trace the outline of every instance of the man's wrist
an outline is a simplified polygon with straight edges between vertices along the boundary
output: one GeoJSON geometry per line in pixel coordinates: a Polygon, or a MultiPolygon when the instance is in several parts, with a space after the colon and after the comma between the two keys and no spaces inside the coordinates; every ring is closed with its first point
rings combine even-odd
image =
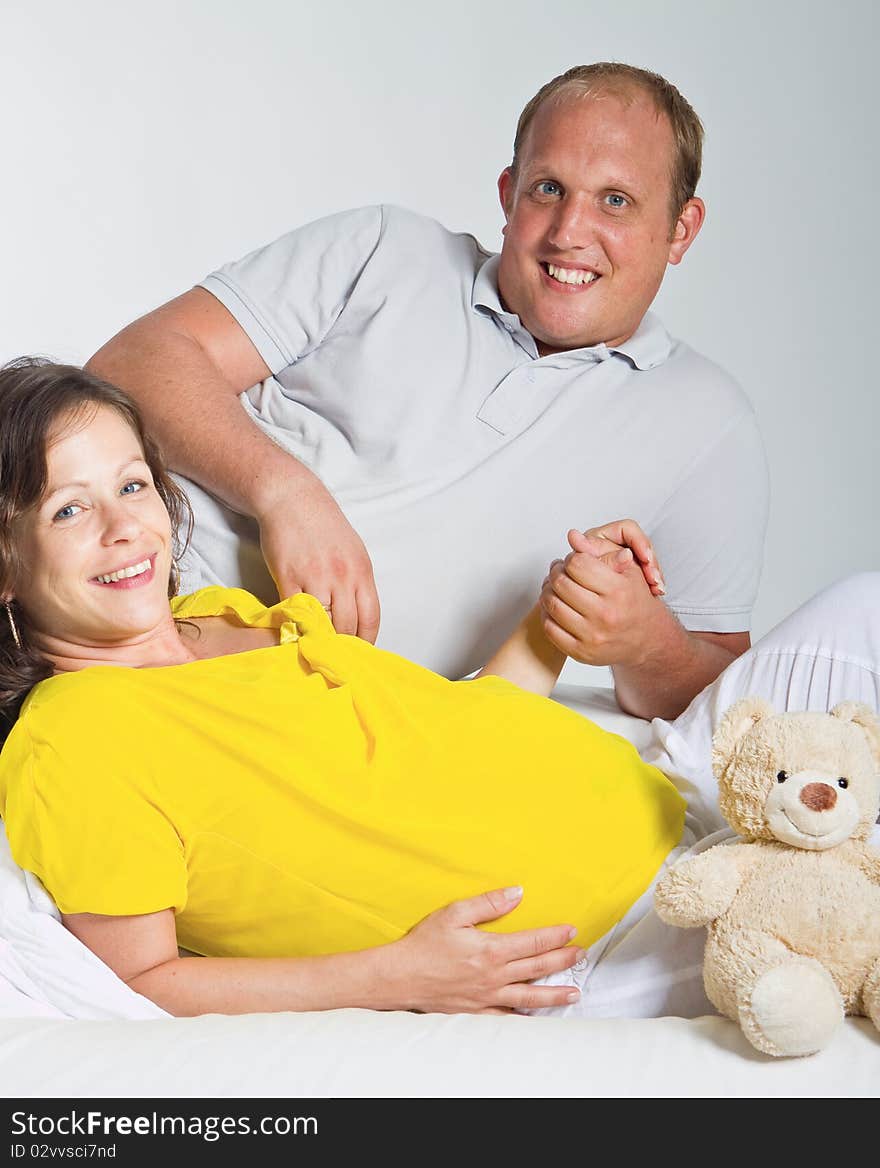
{"type": "Polygon", "coordinates": [[[255,476],[249,493],[251,514],[260,524],[276,516],[281,510],[290,518],[292,505],[302,508],[317,491],[326,493],[326,489],[316,475],[293,455],[277,448],[277,456],[267,461],[259,474],[255,476]]]}
{"type": "Polygon", "coordinates": [[[667,661],[679,659],[693,650],[690,635],[662,600],[655,598],[652,603],[653,619],[640,625],[638,639],[626,659],[611,663],[630,669],[648,671],[662,667],[667,661]]]}

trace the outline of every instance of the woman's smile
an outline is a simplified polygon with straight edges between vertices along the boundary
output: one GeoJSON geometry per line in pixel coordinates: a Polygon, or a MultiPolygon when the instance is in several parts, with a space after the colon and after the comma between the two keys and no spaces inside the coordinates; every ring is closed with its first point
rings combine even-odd
{"type": "Polygon", "coordinates": [[[139,561],[126,563],[115,569],[92,577],[92,582],[106,588],[119,589],[140,587],[151,582],[155,572],[155,553],[139,561]]]}

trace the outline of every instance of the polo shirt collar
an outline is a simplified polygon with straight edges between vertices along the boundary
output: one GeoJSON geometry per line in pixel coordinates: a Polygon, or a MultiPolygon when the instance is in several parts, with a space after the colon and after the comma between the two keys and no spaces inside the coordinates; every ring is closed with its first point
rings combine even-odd
{"type": "MultiPolygon", "coordinates": [[[[591,358],[604,357],[616,354],[625,358],[638,370],[647,370],[662,364],[669,356],[674,343],[658,318],[649,311],[643,318],[635,333],[619,346],[609,349],[604,344],[588,348],[569,350],[569,354],[589,354],[591,358]]],[[[506,311],[501,303],[497,283],[497,275],[500,259],[500,254],[492,254],[477,272],[472,291],[472,308],[476,311],[488,311],[513,331],[525,331],[517,315],[506,311]]]]}

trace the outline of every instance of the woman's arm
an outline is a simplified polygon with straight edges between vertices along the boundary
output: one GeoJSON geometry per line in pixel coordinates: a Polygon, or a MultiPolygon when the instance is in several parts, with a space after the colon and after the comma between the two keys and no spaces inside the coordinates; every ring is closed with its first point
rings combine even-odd
{"type": "Polygon", "coordinates": [[[545,615],[539,603],[535,606],[476,676],[481,677],[490,675],[503,677],[524,689],[548,697],[555,686],[567,656],[550,643],[542,631],[545,615]]]}
{"type": "Polygon", "coordinates": [[[451,1013],[507,1012],[513,1009],[567,1004],[579,996],[571,987],[534,986],[529,981],[572,966],[581,952],[571,944],[574,928],[564,925],[507,934],[488,933],[474,926],[504,916],[519,904],[522,890],[499,890],[453,903],[431,914],[397,941],[365,950],[323,956],[292,958],[180,958],[172,909],[129,918],[79,914],[63,916],[64,925],[134,990],[174,1015],[320,1010],[348,1007],[451,1013]]]}

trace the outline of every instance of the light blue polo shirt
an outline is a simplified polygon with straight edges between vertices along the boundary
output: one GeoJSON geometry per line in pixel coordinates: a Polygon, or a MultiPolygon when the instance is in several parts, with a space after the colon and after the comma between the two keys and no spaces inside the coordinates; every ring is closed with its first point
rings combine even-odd
{"type": "MultiPolygon", "coordinates": [[[[763,449],[750,401],[726,373],[670,335],[650,312],[630,339],[614,350],[602,345],[539,357],[534,340],[515,315],[504,310],[497,290],[497,259],[473,239],[399,207],[381,206],[341,213],[307,225],[208,276],[201,285],[227,306],[274,374],[242,395],[243,409],[273,440],[308,465],[331,490],[371,554],[382,608],[379,644],[452,677],[477,669],[534,601],[550,560],[569,551],[565,532],[631,516],[651,535],[664,573],[669,605],[687,629],[723,632],[746,630],[758,586],[767,511],[767,475],[763,449]]],[[[184,589],[214,583],[244,586],[269,602],[276,593],[260,557],[256,526],[183,479],[197,512],[194,549],[184,566],[184,589]]]]}

